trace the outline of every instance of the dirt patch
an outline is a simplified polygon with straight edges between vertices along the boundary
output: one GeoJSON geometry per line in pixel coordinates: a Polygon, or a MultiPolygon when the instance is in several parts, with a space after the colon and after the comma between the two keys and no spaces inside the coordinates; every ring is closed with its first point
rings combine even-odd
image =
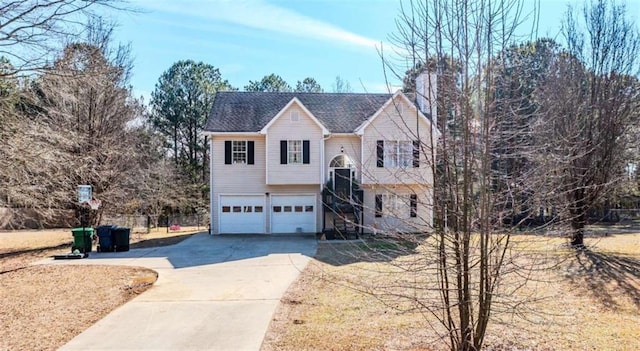
{"type": "MultiPolygon", "coordinates": [[[[106,266],[81,266],[43,265],[31,266],[31,262],[63,253],[69,253],[73,239],[69,229],[54,230],[0,232],[0,350],[55,350],[92,325],[114,309],[151,287],[158,277],[156,272],[145,268],[106,266]]],[[[147,234],[135,233],[131,235],[131,248],[142,248],[171,245],[178,243],[193,235],[195,231],[168,231],[162,229],[147,234]]]]}

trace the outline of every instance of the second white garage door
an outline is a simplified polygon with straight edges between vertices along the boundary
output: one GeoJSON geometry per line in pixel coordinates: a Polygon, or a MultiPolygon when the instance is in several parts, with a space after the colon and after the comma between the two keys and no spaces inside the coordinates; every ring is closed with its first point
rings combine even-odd
{"type": "Polygon", "coordinates": [[[264,210],[265,198],[263,195],[221,195],[220,202],[219,233],[245,233],[249,234],[254,233],[265,233],[265,208],[264,210]]]}
{"type": "Polygon", "coordinates": [[[316,233],[316,195],[273,195],[271,199],[271,214],[272,220],[271,233],[316,233]]]}

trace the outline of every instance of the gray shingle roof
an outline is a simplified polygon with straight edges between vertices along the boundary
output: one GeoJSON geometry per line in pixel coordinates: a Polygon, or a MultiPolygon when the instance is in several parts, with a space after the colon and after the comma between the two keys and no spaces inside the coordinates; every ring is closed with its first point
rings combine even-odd
{"type": "Polygon", "coordinates": [[[205,129],[210,132],[258,132],[295,97],[332,133],[347,133],[352,132],[364,121],[370,117],[391,98],[391,94],[322,93],[280,93],[258,92],[221,92],[216,95],[205,129]]]}

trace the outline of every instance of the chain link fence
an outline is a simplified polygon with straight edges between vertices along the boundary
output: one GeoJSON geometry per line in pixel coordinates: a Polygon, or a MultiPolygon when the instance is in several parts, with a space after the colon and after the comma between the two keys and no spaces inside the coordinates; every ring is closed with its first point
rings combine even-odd
{"type": "Polygon", "coordinates": [[[198,230],[208,230],[209,220],[209,216],[196,214],[188,215],[179,215],[161,216],[157,218],[155,216],[133,215],[103,215],[99,225],[114,225],[131,228],[132,232],[144,232],[162,227],[170,228],[183,227],[194,227],[198,230]]]}

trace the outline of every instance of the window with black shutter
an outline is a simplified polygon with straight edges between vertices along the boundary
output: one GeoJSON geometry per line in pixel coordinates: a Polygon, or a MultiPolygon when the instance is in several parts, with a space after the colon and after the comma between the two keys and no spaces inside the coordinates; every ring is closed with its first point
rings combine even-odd
{"type": "Polygon", "coordinates": [[[232,141],[225,141],[225,164],[254,164],[254,141],[236,140],[232,141]]]}
{"type": "Polygon", "coordinates": [[[225,164],[232,164],[232,150],[231,152],[232,145],[231,147],[232,142],[230,141],[225,141],[225,151],[224,149],[225,155],[225,164]]]}
{"type": "Polygon", "coordinates": [[[255,148],[254,141],[248,141],[247,144],[247,164],[251,165],[255,164],[255,148]]]}
{"type": "Polygon", "coordinates": [[[384,141],[382,140],[377,140],[376,155],[377,163],[377,167],[379,168],[383,168],[384,166],[384,141]]]}
{"type": "Polygon", "coordinates": [[[375,195],[375,217],[382,217],[382,205],[383,207],[382,200],[382,195],[378,194],[379,195],[375,195]]]}
{"type": "Polygon", "coordinates": [[[410,217],[417,217],[417,195],[415,194],[411,194],[410,197],[410,217]]]}
{"type": "Polygon", "coordinates": [[[288,146],[288,144],[286,140],[281,140],[280,143],[280,164],[287,164],[288,146]]]}
{"type": "Polygon", "coordinates": [[[302,155],[303,164],[310,164],[310,141],[308,140],[303,140],[303,157],[302,155]]]}
{"type": "Polygon", "coordinates": [[[280,140],[280,164],[310,164],[310,140],[280,140]]]}
{"type": "Polygon", "coordinates": [[[414,140],[413,143],[413,166],[414,168],[418,168],[420,165],[420,141],[418,140],[414,140]]]}

